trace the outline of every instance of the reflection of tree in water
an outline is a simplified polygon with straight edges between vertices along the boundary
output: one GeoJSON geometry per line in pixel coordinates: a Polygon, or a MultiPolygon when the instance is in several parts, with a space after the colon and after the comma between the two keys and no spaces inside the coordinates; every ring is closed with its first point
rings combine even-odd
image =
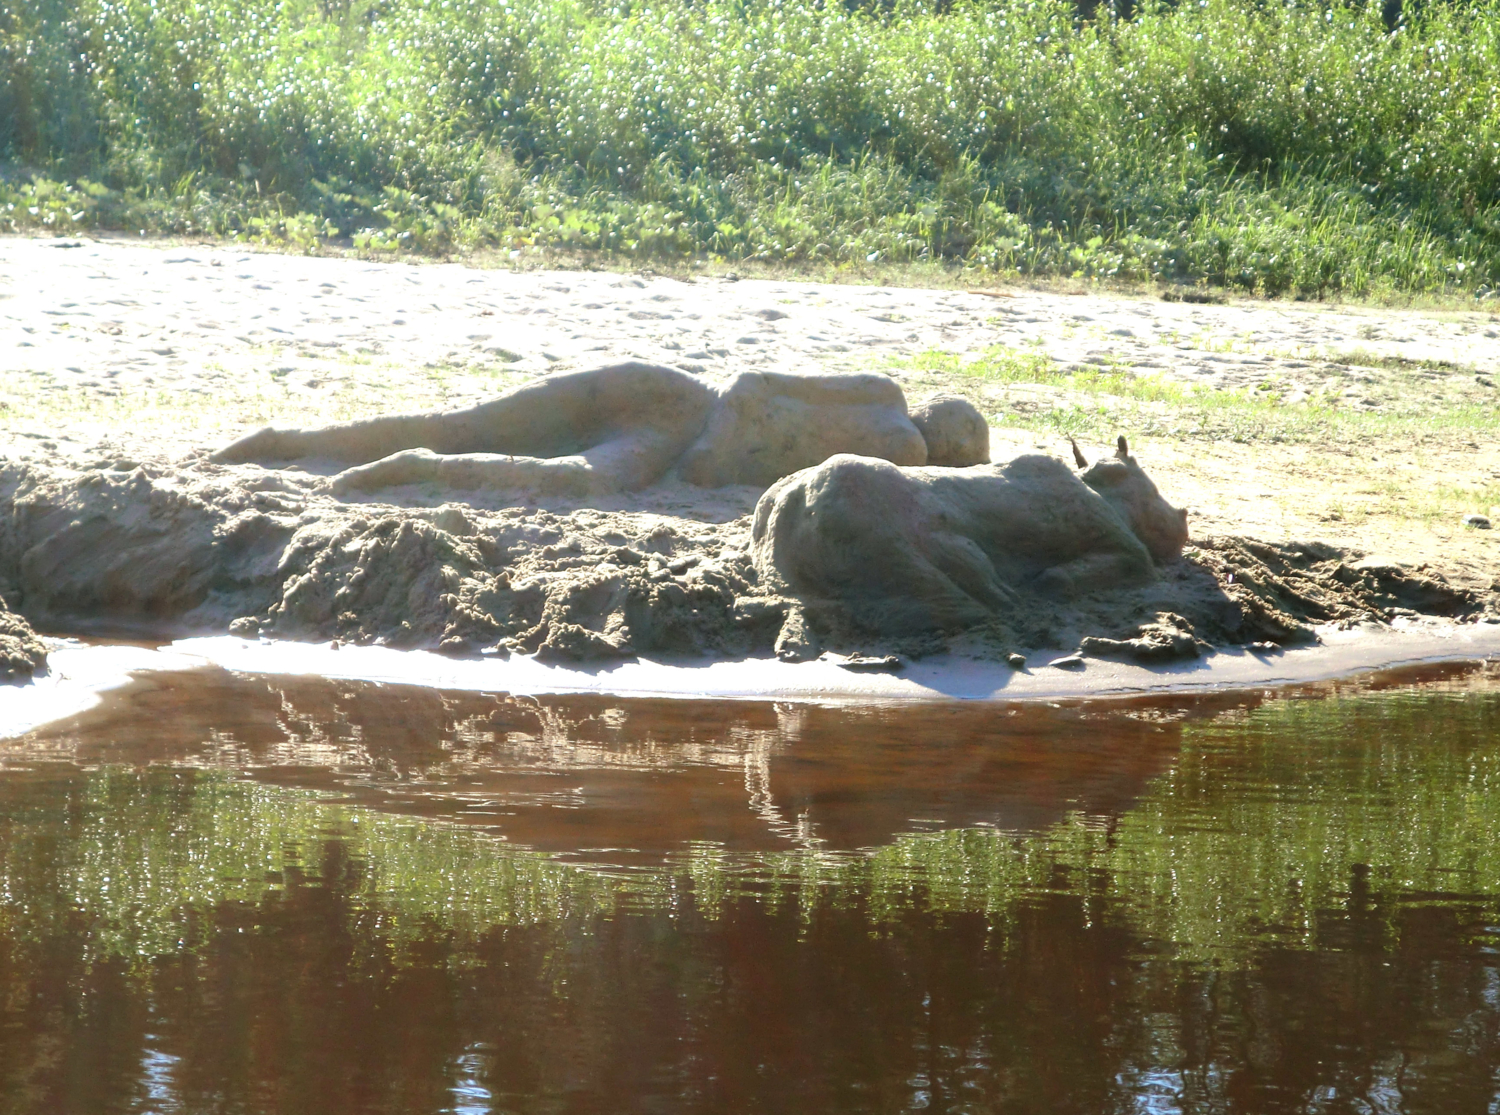
{"type": "MultiPolygon", "coordinates": [[[[1499,903],[1500,703],[1492,693],[1276,702],[1239,716],[1180,725],[1180,754],[1137,801],[1070,811],[1032,832],[977,828],[905,835],[863,856],[691,847],[654,870],[594,870],[511,849],[469,828],[321,801],[307,792],[185,769],[14,772],[0,780],[0,1105],[18,1110],[108,1110],[142,1094],[149,1068],[167,1081],[183,1110],[441,1110],[455,1107],[454,1089],[497,1110],[671,1110],[965,1110],[1096,1111],[1487,1110],[1500,1057],[1499,903]]],[[[766,759],[778,817],[833,812],[818,771],[776,773],[835,710],[808,710],[791,745],[766,759]]],[[[594,746],[630,723],[571,705],[594,746]]],[[[868,744],[880,725],[877,714],[844,718],[844,737],[868,744]]],[[[1054,751],[1032,745],[1033,763],[1068,766],[1054,751]]]]}

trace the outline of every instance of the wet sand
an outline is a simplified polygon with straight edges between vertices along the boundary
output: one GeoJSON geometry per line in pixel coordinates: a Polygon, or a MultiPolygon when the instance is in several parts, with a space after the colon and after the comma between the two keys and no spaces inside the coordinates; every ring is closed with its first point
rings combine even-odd
{"type": "Polygon", "coordinates": [[[1411,665],[1500,659],[1500,625],[1416,621],[1389,628],[1319,629],[1321,643],[1264,653],[1245,648],[1226,648],[1196,661],[1153,667],[1087,657],[1081,666],[1050,666],[1065,655],[1059,651],[1034,652],[1019,671],[998,662],[942,655],[911,662],[898,672],[866,673],[843,669],[838,654],[799,664],[763,657],[738,660],[640,659],[589,667],[543,663],[527,657],[457,660],[428,652],[217,637],[185,639],[158,647],[63,643],[50,655],[50,672],[23,685],[7,687],[0,702],[0,740],[92,708],[103,693],[129,683],[134,675],[218,667],[245,674],[322,677],[421,686],[442,690],[526,695],[588,693],[625,697],[783,701],[820,703],[952,700],[1010,702],[1275,689],[1411,665]]]}

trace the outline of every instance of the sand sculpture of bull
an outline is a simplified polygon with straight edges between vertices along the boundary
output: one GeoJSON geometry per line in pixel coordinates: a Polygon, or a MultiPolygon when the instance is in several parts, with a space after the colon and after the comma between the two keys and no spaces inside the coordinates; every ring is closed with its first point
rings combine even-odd
{"type": "Polygon", "coordinates": [[[890,633],[959,629],[992,617],[1027,591],[1065,598],[1092,591],[1140,586],[1155,578],[1157,564],[1177,557],[1187,540],[1186,511],[1170,506],[1130,453],[1122,435],[1115,456],[1089,464],[1074,444],[1078,472],[1049,455],[1027,454],[999,464],[957,468],[901,467],[879,459],[843,454],[780,480],[761,497],[754,516],[751,553],[757,570],[768,586],[805,600],[837,601],[868,626],[890,633]]]}

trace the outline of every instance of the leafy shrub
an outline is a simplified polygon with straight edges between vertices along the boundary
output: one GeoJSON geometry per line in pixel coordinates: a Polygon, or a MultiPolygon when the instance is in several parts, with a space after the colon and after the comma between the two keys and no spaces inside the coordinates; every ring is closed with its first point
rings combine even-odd
{"type": "Polygon", "coordinates": [[[554,245],[646,256],[701,255],[784,260],[942,259],[1005,272],[1199,280],[1275,293],[1497,287],[1500,268],[1500,0],[1433,6],[1389,32],[1375,6],[1192,0],[1088,20],[1060,0],[842,5],[798,0],[227,0],[0,0],[0,219],[9,227],[115,227],[288,239],[309,247],[328,235],[367,249],[442,252],[482,245],[554,245]]]}

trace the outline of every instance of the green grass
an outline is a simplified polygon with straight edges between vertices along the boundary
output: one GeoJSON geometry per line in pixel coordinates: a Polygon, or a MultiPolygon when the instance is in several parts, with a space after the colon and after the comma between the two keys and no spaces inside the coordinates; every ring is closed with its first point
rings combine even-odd
{"type": "Polygon", "coordinates": [[[970,271],[1091,279],[1204,282],[1270,294],[1493,293],[1500,272],[1500,1],[1430,5],[1392,34],[1374,7],[1216,0],[1144,8],[1132,19],[1081,20],[1072,5],[1043,0],[815,4],[772,0],[464,0],[0,0],[0,228],[220,235],[312,251],[329,242],[362,252],[565,249],[629,259],[703,257],[835,268],[922,261],[970,271]]]}
{"type": "Polygon", "coordinates": [[[1500,434],[1500,411],[1486,395],[1466,393],[1454,399],[1443,387],[1417,375],[1396,376],[1382,389],[1387,399],[1377,411],[1352,405],[1332,392],[1313,392],[1296,401],[1272,381],[1255,388],[1222,389],[1182,383],[1156,374],[1139,374],[1122,365],[1104,365],[1097,369],[1067,370],[1042,354],[995,346],[973,359],[937,351],[889,361],[888,367],[908,388],[954,390],[973,400],[993,425],[1110,441],[1122,430],[1136,435],[1245,442],[1336,444],[1490,437],[1500,434]]]}
{"type": "Polygon", "coordinates": [[[1396,355],[1379,354],[1363,349],[1328,351],[1321,357],[1330,363],[1347,366],[1365,367],[1403,371],[1443,373],[1467,370],[1471,376],[1475,374],[1472,369],[1464,369],[1454,362],[1434,359],[1419,359],[1396,355]]]}

